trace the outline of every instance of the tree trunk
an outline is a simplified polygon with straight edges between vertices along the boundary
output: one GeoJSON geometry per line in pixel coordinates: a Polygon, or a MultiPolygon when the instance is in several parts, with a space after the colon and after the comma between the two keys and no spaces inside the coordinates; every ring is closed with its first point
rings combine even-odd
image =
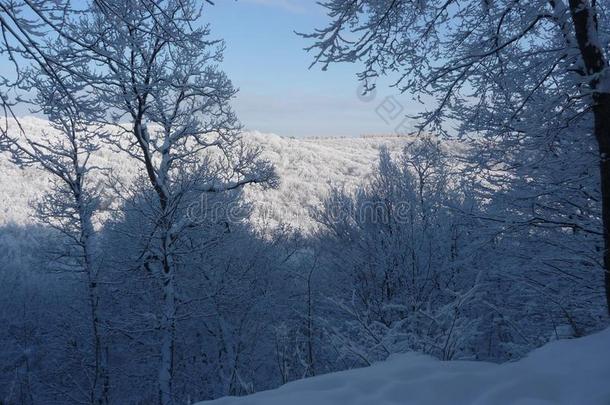
{"type": "Polygon", "coordinates": [[[312,285],[312,279],[313,273],[315,269],[315,263],[310,270],[307,280],[307,328],[306,332],[307,336],[307,365],[306,376],[308,377],[315,376],[314,353],[313,348],[314,344],[313,339],[313,308],[312,285]]]}
{"type": "Polygon", "coordinates": [[[604,242],[604,250],[605,290],[608,313],[610,316],[610,93],[603,93],[594,98],[596,103],[593,108],[595,119],[595,135],[598,142],[600,155],[600,169],[602,202],[602,210],[604,242]]]}
{"type": "Polygon", "coordinates": [[[92,328],[94,351],[94,377],[92,386],[91,403],[97,405],[101,405],[109,403],[108,393],[109,389],[109,378],[104,353],[104,349],[102,343],[100,328],[99,303],[99,296],[97,289],[96,281],[90,280],[89,284],[90,296],[89,295],[92,324],[92,328]]]}
{"type": "Polygon", "coordinates": [[[167,245],[169,237],[167,235],[164,239],[165,243],[165,256],[161,275],[163,294],[163,305],[160,329],[162,334],[161,359],[159,373],[159,397],[161,405],[169,405],[173,403],[173,394],[172,390],[174,351],[176,320],[176,300],[174,276],[174,267],[171,255],[167,252],[171,247],[167,245]]]}
{"type": "Polygon", "coordinates": [[[109,403],[109,380],[108,369],[104,353],[101,332],[101,323],[99,303],[100,297],[98,287],[97,272],[94,270],[92,237],[94,230],[89,213],[83,208],[84,203],[78,194],[76,198],[79,205],[79,211],[81,231],[81,242],[83,250],[85,272],[87,276],[91,324],[92,339],[94,359],[94,376],[91,389],[91,403],[97,405],[103,405],[109,403]]]}
{"type": "Polygon", "coordinates": [[[596,10],[587,0],[569,0],[570,11],[574,27],[574,31],[592,94],[594,121],[594,130],[600,153],[600,174],[602,201],[602,212],[604,247],[604,280],[607,310],[610,316],[610,101],[609,84],[604,82],[610,80],[604,76],[604,71],[609,68],[599,39],[596,10]]]}

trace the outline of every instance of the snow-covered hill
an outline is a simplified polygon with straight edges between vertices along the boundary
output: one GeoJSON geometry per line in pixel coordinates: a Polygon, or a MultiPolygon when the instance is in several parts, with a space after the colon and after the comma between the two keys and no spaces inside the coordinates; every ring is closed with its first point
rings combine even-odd
{"type": "MultiPolygon", "coordinates": [[[[273,226],[281,220],[301,229],[310,229],[312,223],[307,214],[309,207],[318,203],[332,185],[353,185],[370,174],[375,164],[380,148],[384,145],[397,152],[408,140],[407,138],[387,137],[308,139],[291,139],[272,134],[252,133],[246,134],[247,138],[264,148],[264,156],[275,163],[281,180],[279,189],[262,192],[256,188],[246,189],[247,196],[255,205],[255,221],[273,226]]],[[[35,200],[48,185],[48,177],[42,172],[33,168],[22,170],[7,160],[6,154],[0,158],[0,187],[3,191],[0,197],[0,225],[10,222],[23,223],[34,222],[28,202],[35,200]]],[[[96,157],[95,163],[100,166],[113,168],[117,173],[128,178],[134,176],[138,169],[138,165],[119,154],[106,150],[101,150],[96,157]]],[[[27,116],[19,121],[28,134],[35,136],[51,130],[45,120],[27,116]]]]}
{"type": "Polygon", "coordinates": [[[426,356],[415,354],[396,355],[370,367],[329,374],[289,383],[277,389],[239,398],[228,397],[213,401],[203,402],[198,405],[434,405],[610,405],[610,328],[599,333],[579,339],[555,341],[534,351],[520,361],[498,365],[484,362],[456,361],[442,362],[426,356]]]}

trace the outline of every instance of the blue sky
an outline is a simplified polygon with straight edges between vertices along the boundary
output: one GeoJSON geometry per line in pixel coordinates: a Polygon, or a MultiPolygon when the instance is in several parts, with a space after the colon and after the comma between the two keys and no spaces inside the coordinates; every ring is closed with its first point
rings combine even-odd
{"type": "MultiPolygon", "coordinates": [[[[246,129],[297,137],[314,136],[357,136],[367,134],[389,134],[397,132],[408,112],[413,112],[414,105],[408,96],[397,94],[396,90],[389,87],[389,80],[380,82],[375,97],[364,102],[358,95],[359,84],[355,75],[362,66],[355,64],[331,65],[327,71],[321,71],[319,66],[309,67],[314,55],[303,50],[310,43],[293,32],[308,32],[324,26],[328,21],[323,8],[313,0],[214,0],[215,6],[205,5],[203,20],[210,23],[213,37],[225,39],[226,46],[225,56],[222,66],[239,90],[233,106],[246,129]]],[[[0,75],[12,75],[12,67],[4,57],[0,62],[0,75]]],[[[19,106],[15,109],[18,114],[29,115],[29,107],[19,106]]]]}
{"type": "Polygon", "coordinates": [[[285,136],[357,136],[363,134],[393,133],[410,105],[404,105],[404,110],[396,105],[382,105],[386,97],[396,96],[392,104],[406,103],[409,97],[396,95],[396,91],[387,87],[387,83],[381,83],[375,99],[365,102],[358,97],[358,83],[355,75],[360,66],[352,64],[334,65],[324,72],[318,67],[308,68],[314,55],[303,50],[309,41],[296,35],[293,31],[308,32],[324,25],[327,20],[323,8],[311,0],[215,0],[215,6],[205,7],[204,21],[210,22],[213,36],[225,39],[227,47],[223,67],[240,91],[233,106],[247,129],[272,132],[285,136]],[[394,111],[388,117],[388,110],[394,111]]]}

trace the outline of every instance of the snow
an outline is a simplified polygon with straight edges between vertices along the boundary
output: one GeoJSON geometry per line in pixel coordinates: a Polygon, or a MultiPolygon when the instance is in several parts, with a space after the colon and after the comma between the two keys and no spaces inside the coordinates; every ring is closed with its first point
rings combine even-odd
{"type": "Polygon", "coordinates": [[[240,398],[227,397],[212,401],[202,402],[198,405],[395,405],[461,405],[551,405],[610,405],[610,328],[596,334],[577,339],[555,341],[535,350],[520,361],[502,364],[468,361],[440,361],[427,356],[412,353],[392,356],[387,360],[368,367],[314,377],[289,383],[275,390],[267,391],[240,398]]]}

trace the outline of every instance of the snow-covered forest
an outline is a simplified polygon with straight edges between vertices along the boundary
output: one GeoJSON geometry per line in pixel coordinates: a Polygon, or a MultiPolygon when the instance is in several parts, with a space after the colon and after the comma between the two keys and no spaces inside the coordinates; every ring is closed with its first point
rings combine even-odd
{"type": "Polygon", "coordinates": [[[402,98],[416,101],[422,110],[409,116],[411,131],[374,136],[295,138],[245,129],[232,105],[239,90],[222,68],[225,45],[205,16],[215,2],[192,0],[0,0],[0,94],[3,113],[0,131],[0,404],[182,404],[255,394],[250,403],[373,403],[462,404],[531,403],[606,403],[610,398],[602,383],[609,355],[610,273],[610,6],[607,1],[576,0],[415,2],[399,0],[327,0],[315,6],[327,24],[296,35],[307,41],[312,68],[325,70],[341,63],[357,64],[362,98],[377,91],[379,80],[390,79],[402,98]],[[288,384],[277,392],[254,394],[288,384]]]}

